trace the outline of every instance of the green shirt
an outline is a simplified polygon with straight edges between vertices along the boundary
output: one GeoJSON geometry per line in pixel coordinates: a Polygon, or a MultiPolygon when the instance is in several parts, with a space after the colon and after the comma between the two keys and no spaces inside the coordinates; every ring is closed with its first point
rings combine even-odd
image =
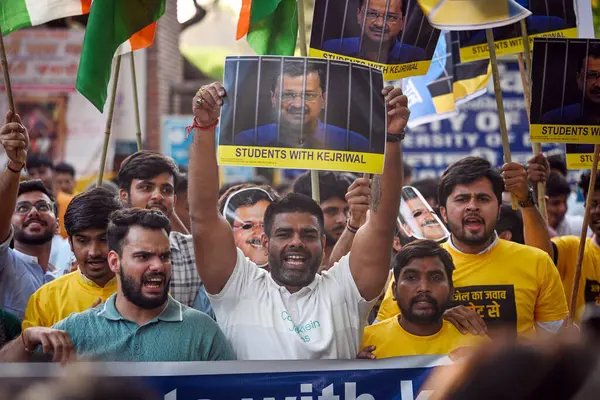
{"type": "Polygon", "coordinates": [[[141,326],[134,322],[125,319],[117,310],[115,306],[116,292],[103,304],[80,313],[75,313],[54,325],[53,328],[66,331],[70,336],[75,348],[79,360],[154,362],[231,360],[235,358],[230,345],[222,332],[214,321],[205,314],[181,304],[169,296],[167,306],[158,316],[141,326]]]}
{"type": "Polygon", "coordinates": [[[0,308],[0,347],[17,337],[21,332],[21,323],[19,319],[15,316],[4,310],[0,308]]]}

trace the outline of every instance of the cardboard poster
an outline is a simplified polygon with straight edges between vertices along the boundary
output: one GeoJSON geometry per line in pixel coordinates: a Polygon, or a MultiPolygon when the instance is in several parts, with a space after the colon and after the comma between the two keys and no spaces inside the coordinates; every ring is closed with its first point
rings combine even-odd
{"type": "Polygon", "coordinates": [[[383,88],[383,77],[381,71],[370,67],[345,62],[299,57],[248,56],[244,57],[230,57],[226,59],[224,83],[227,94],[222,108],[218,150],[219,165],[347,171],[354,172],[381,173],[383,169],[386,133],[386,117],[385,102],[381,93],[383,88]]]}
{"type": "Polygon", "coordinates": [[[580,39],[536,39],[533,57],[532,77],[533,91],[532,89],[531,127],[530,134],[532,142],[578,143],[600,144],[600,40],[580,39]]]}
{"type": "Polygon", "coordinates": [[[450,236],[450,235],[444,223],[440,219],[428,203],[417,189],[411,186],[406,186],[402,188],[401,197],[401,204],[397,222],[405,235],[410,238],[417,239],[427,239],[439,242],[445,242],[450,236]]]}
{"type": "Polygon", "coordinates": [[[406,77],[426,74],[437,44],[440,31],[432,27],[415,0],[316,0],[311,35],[309,55],[330,60],[345,60],[373,66],[383,71],[385,80],[396,80],[406,77]]]}
{"type": "MultiPolygon", "coordinates": [[[[532,14],[525,19],[530,42],[533,46],[533,39],[542,37],[563,38],[578,38],[578,22],[575,4],[575,0],[515,0],[522,6],[530,10],[532,14]]],[[[485,31],[481,30],[472,30],[459,32],[461,62],[466,62],[489,58],[489,50],[486,38],[485,31]]],[[[509,25],[493,29],[495,42],[497,56],[520,53],[524,51],[520,21],[509,25]]],[[[591,12],[590,0],[587,0],[587,9],[591,12]]]]}
{"type": "Polygon", "coordinates": [[[581,169],[591,169],[592,167],[593,161],[594,145],[590,144],[566,144],[566,158],[567,168],[576,170],[581,169]]]}

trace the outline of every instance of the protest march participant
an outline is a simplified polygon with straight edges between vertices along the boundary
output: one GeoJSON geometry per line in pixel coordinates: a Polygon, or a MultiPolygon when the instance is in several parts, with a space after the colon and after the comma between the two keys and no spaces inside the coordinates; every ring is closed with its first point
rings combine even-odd
{"type": "Polygon", "coordinates": [[[178,167],[172,159],[156,152],[146,151],[139,151],[129,156],[122,162],[118,175],[118,180],[120,197],[125,206],[161,210],[172,222],[173,226],[178,227],[170,233],[172,252],[173,277],[171,283],[170,293],[178,301],[188,306],[192,305],[201,285],[200,277],[196,269],[193,244],[191,235],[179,233],[183,229],[185,229],[173,209],[177,200],[175,189],[178,185],[180,176],[178,167]]]}
{"type": "Polygon", "coordinates": [[[400,314],[365,328],[363,349],[357,358],[382,358],[431,354],[448,354],[461,347],[475,344],[475,337],[463,334],[449,322],[443,319],[444,311],[451,306],[453,293],[452,275],[454,267],[450,254],[436,242],[431,240],[417,240],[403,247],[396,255],[394,271],[393,297],[399,308],[400,314]]]}
{"type": "Polygon", "coordinates": [[[326,105],[326,74],[317,64],[309,63],[305,66],[301,63],[288,62],[283,64],[282,71],[278,69],[273,78],[271,89],[272,108],[274,115],[274,120],[279,122],[252,128],[237,134],[234,139],[234,145],[266,146],[355,151],[369,151],[369,140],[358,133],[320,121],[320,116],[326,105]]]}
{"type": "Polygon", "coordinates": [[[54,268],[49,262],[52,238],[58,232],[57,211],[52,195],[40,180],[19,183],[24,164],[21,157],[28,151],[29,139],[27,130],[21,123],[20,116],[7,112],[5,123],[0,129],[0,141],[9,159],[7,166],[0,176],[0,198],[2,202],[0,209],[0,307],[22,319],[30,296],[45,283],[54,279],[54,268]],[[9,247],[14,238],[14,249],[9,247]]]}
{"type": "MultiPolygon", "coordinates": [[[[352,238],[364,221],[364,217],[366,213],[366,209],[357,214],[358,210],[355,210],[355,217],[351,216],[350,205],[346,197],[353,182],[352,178],[349,174],[345,173],[326,171],[319,171],[320,204],[324,217],[324,232],[326,239],[326,246],[324,251],[323,264],[331,266],[328,261],[332,251],[338,241],[347,229],[352,238]],[[352,227],[347,227],[349,223],[352,227]]],[[[294,182],[292,188],[292,192],[302,194],[311,197],[311,177],[309,171],[298,176],[294,182]]],[[[367,182],[367,192],[364,194],[370,196],[370,190],[367,182]]],[[[365,182],[359,181],[363,187],[365,182]]],[[[367,200],[367,210],[369,203],[367,200]]]]}
{"type": "Polygon", "coordinates": [[[600,124],[600,45],[596,44],[590,44],[587,54],[579,60],[576,72],[576,78],[577,86],[583,97],[583,103],[579,102],[546,112],[541,119],[541,124],[558,124],[567,125],[572,124],[595,125],[600,124]]]}
{"type": "Polygon", "coordinates": [[[470,307],[486,321],[489,333],[496,328],[505,328],[518,335],[554,333],[560,329],[568,312],[567,305],[560,279],[550,257],[551,247],[545,222],[535,206],[532,193],[528,188],[526,172],[519,163],[507,163],[502,168],[502,175],[486,160],[476,157],[466,157],[449,166],[441,177],[438,194],[441,213],[451,233],[451,239],[442,245],[452,256],[456,268],[453,277],[455,290],[454,303],[470,307]],[[518,200],[524,222],[524,234],[527,246],[497,238],[495,230],[502,199],[502,192],[506,189],[518,200]],[[539,250],[550,246],[548,251],[539,250]]]}
{"type": "Polygon", "coordinates": [[[291,194],[270,204],[264,216],[265,234],[262,240],[269,253],[270,272],[258,268],[235,247],[231,226],[216,208],[219,179],[215,151],[215,132],[225,92],[221,84],[217,82],[200,89],[193,101],[194,123],[195,128],[189,166],[189,193],[193,235],[198,267],[219,323],[240,360],[269,359],[351,359],[356,357],[367,317],[387,281],[395,219],[399,205],[402,182],[401,140],[409,115],[407,99],[399,88],[387,87],[383,90],[388,112],[388,135],[383,175],[374,177],[374,190],[370,218],[360,229],[355,238],[351,253],[322,275],[317,274],[325,245],[323,214],[318,204],[309,197],[299,194],[291,194]]]}
{"type": "Polygon", "coordinates": [[[117,278],[118,290],[103,304],[80,313],[73,314],[49,328],[35,327],[25,329],[21,336],[0,350],[0,361],[27,361],[34,350],[52,353],[54,361],[66,362],[74,358],[104,361],[194,361],[227,360],[234,358],[231,347],[217,325],[209,317],[178,302],[168,294],[171,269],[170,221],[161,211],[134,208],[115,211],[111,216],[107,231],[109,267],[117,278]]]}
{"type": "Polygon", "coordinates": [[[38,289],[29,299],[22,327],[26,328],[34,326],[41,326],[50,327],[74,313],[84,311],[105,300],[117,291],[117,283],[115,277],[108,264],[108,247],[106,241],[106,233],[110,214],[114,211],[124,208],[118,198],[108,190],[101,187],[76,195],[69,205],[65,214],[65,226],[67,230],[69,243],[76,257],[78,265],[78,270],[60,277],[38,289]]]}
{"type": "Polygon", "coordinates": [[[323,44],[323,50],[352,57],[388,64],[403,64],[427,59],[425,52],[422,48],[402,43],[402,36],[405,26],[408,0],[358,0],[356,19],[361,28],[361,36],[338,39],[330,39],[323,44]]]}
{"type": "Polygon", "coordinates": [[[571,194],[571,188],[566,178],[557,173],[551,172],[546,183],[547,209],[548,223],[549,227],[553,229],[557,236],[580,235],[583,224],[583,217],[568,215],[568,199],[571,194]]]}
{"type": "Polygon", "coordinates": [[[53,181],[53,186],[58,190],[62,191],[62,192],[72,196],[75,195],[75,170],[73,166],[65,162],[61,162],[54,166],[53,181]]]}

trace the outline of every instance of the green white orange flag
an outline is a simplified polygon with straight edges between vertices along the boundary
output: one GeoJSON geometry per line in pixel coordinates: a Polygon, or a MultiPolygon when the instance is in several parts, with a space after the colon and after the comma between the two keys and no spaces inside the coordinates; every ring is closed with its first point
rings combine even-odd
{"type": "Polygon", "coordinates": [[[102,112],[107,98],[107,87],[110,79],[113,56],[119,51],[133,50],[151,45],[154,34],[155,22],[165,13],[165,0],[95,0],[92,5],[85,35],[76,84],[77,90],[89,100],[96,108],[102,112]],[[139,32],[141,37],[132,37],[139,32]]]}
{"type": "Polygon", "coordinates": [[[55,0],[51,2],[47,0],[0,0],[0,23],[4,36],[19,29],[39,25],[54,20],[71,16],[86,14],[90,11],[92,0],[55,0]]]}

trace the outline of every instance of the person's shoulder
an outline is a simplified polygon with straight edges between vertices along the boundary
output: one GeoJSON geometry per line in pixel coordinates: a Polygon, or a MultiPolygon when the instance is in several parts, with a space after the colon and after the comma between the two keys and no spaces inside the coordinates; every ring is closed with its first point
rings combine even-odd
{"type": "Polygon", "coordinates": [[[580,118],[580,113],[581,107],[579,103],[575,103],[564,107],[551,110],[547,112],[542,116],[541,121],[542,124],[567,124],[571,123],[576,119],[580,118]]]}
{"type": "Polygon", "coordinates": [[[182,322],[187,325],[193,327],[194,332],[198,333],[198,329],[201,329],[204,333],[208,332],[210,333],[218,330],[218,326],[214,320],[204,312],[195,309],[187,306],[183,304],[179,303],[180,308],[181,310],[182,322]]]}
{"type": "MultiPolygon", "coordinates": [[[[257,127],[256,137],[259,143],[255,143],[259,145],[262,143],[268,142],[276,139],[277,133],[277,124],[274,123],[270,124],[264,125],[257,127]]],[[[235,144],[241,145],[246,144],[250,145],[254,144],[255,131],[254,127],[241,132],[236,135],[234,140],[235,144]]]]}
{"type": "Polygon", "coordinates": [[[349,38],[340,38],[330,39],[324,42],[322,48],[324,51],[339,52],[356,51],[360,42],[360,38],[356,37],[351,37],[349,38]]]}
{"type": "Polygon", "coordinates": [[[89,326],[90,322],[104,319],[100,315],[104,308],[104,304],[101,304],[93,308],[78,312],[73,313],[64,319],[56,323],[53,328],[66,331],[72,334],[90,335],[98,331],[95,329],[90,329],[89,326]]]}
{"type": "Polygon", "coordinates": [[[387,331],[394,328],[398,323],[397,320],[397,316],[394,316],[387,319],[380,321],[365,328],[365,333],[369,333],[371,334],[383,331],[387,331]]]}
{"type": "Polygon", "coordinates": [[[502,257],[508,257],[517,260],[522,261],[521,257],[530,257],[536,259],[549,259],[549,255],[544,251],[535,247],[530,246],[506,240],[502,239],[498,239],[498,249],[502,255],[502,257]]]}
{"type": "Polygon", "coordinates": [[[74,271],[64,275],[60,276],[45,284],[40,287],[33,295],[37,297],[46,296],[56,292],[61,292],[73,281],[77,280],[78,271],[74,271]]]}
{"type": "Polygon", "coordinates": [[[579,244],[579,239],[581,239],[577,236],[572,235],[568,235],[566,236],[561,236],[552,238],[551,241],[558,247],[577,245],[579,244]]]}

